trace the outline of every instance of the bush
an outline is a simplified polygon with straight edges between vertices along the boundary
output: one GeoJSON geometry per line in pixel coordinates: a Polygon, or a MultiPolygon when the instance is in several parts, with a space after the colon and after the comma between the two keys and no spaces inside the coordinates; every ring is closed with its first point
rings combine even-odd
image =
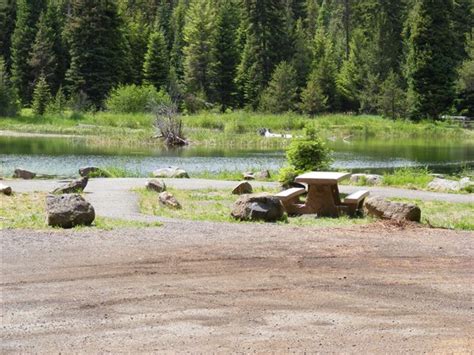
{"type": "Polygon", "coordinates": [[[108,110],[114,113],[130,113],[151,112],[152,104],[160,105],[161,104],[167,104],[171,102],[169,95],[163,90],[158,92],[154,86],[148,85],[138,86],[134,84],[130,85],[122,85],[111,91],[105,103],[107,110],[108,110]]]}
{"type": "Polygon", "coordinates": [[[288,147],[286,154],[288,163],[289,165],[281,169],[279,175],[279,181],[285,186],[289,185],[294,179],[298,175],[306,171],[314,171],[327,169],[330,163],[330,151],[322,140],[316,136],[314,129],[306,129],[306,136],[303,138],[293,140],[288,147]]]}

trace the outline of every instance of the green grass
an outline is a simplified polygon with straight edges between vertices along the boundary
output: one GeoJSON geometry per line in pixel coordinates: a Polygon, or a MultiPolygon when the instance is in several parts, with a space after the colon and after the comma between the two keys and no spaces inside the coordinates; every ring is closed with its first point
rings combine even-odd
{"type": "MultiPolygon", "coordinates": [[[[140,209],[142,213],[165,217],[201,221],[225,222],[240,223],[247,223],[237,221],[230,216],[231,209],[233,204],[239,197],[231,194],[231,191],[223,190],[180,190],[168,189],[177,199],[182,205],[182,209],[177,210],[162,206],[158,201],[158,196],[156,192],[150,191],[143,189],[137,190],[140,197],[140,209]]],[[[348,226],[358,224],[365,224],[370,222],[371,218],[362,218],[352,219],[347,217],[337,218],[317,218],[306,216],[300,217],[292,217],[278,223],[281,224],[299,226],[318,226],[322,227],[341,226],[348,226]]],[[[277,190],[261,188],[254,192],[268,192],[273,193],[277,190]]]]}
{"type": "Polygon", "coordinates": [[[100,167],[98,171],[90,173],[88,177],[94,178],[94,177],[117,178],[131,178],[140,177],[140,172],[138,171],[132,171],[125,168],[119,167],[109,166],[105,166],[107,167],[100,167]]]}
{"type": "Polygon", "coordinates": [[[400,168],[402,169],[397,169],[391,173],[385,173],[383,176],[382,185],[386,186],[399,187],[411,189],[427,189],[429,183],[434,179],[429,170],[425,168],[400,168]]]}
{"type": "MultiPolygon", "coordinates": [[[[0,229],[59,229],[50,227],[46,223],[45,201],[46,193],[19,193],[11,196],[0,196],[0,229]]],[[[100,230],[111,230],[121,228],[135,228],[156,227],[161,225],[161,223],[148,223],[107,218],[97,217],[91,227],[85,227],[79,226],[74,228],[74,230],[80,230],[86,228],[96,228],[100,230]]]]}
{"type": "Polygon", "coordinates": [[[439,201],[428,201],[401,199],[394,199],[392,200],[404,202],[413,203],[419,206],[422,212],[422,223],[433,227],[440,228],[460,230],[467,230],[471,231],[474,230],[474,219],[471,217],[474,216],[474,203],[451,203],[439,201]]]}

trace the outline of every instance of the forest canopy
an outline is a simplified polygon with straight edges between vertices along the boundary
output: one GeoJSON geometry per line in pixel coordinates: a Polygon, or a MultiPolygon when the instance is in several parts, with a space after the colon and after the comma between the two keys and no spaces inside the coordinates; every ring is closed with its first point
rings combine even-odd
{"type": "Polygon", "coordinates": [[[83,110],[105,109],[107,100],[118,88],[131,87],[121,91],[133,93],[136,88],[154,86],[157,92],[165,92],[184,110],[191,112],[209,108],[220,110],[243,108],[279,113],[293,110],[312,115],[325,112],[346,112],[382,114],[391,118],[438,119],[445,114],[474,116],[474,53],[473,30],[474,8],[472,0],[92,0],[3,0],[0,6],[0,93],[6,93],[24,107],[46,107],[43,99],[52,101],[59,95],[83,110]]]}

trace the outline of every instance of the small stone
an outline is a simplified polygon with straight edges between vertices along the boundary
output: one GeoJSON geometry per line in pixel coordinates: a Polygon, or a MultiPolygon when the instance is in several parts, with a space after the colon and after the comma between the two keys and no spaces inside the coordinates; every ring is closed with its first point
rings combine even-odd
{"type": "Polygon", "coordinates": [[[189,178],[189,177],[188,173],[184,170],[179,168],[173,167],[170,167],[166,168],[161,168],[156,170],[152,173],[154,177],[159,178],[189,178]]]}
{"type": "Polygon", "coordinates": [[[95,212],[93,206],[88,202],[79,194],[64,194],[62,195],[48,195],[46,199],[47,222],[49,226],[57,226],[63,228],[71,228],[78,225],[91,225],[95,218],[95,212]]]}
{"type": "Polygon", "coordinates": [[[262,220],[268,222],[274,222],[282,219],[285,211],[281,202],[278,198],[266,193],[260,193],[262,194],[248,195],[242,195],[234,204],[231,214],[232,217],[239,220],[254,221],[262,220]]]}
{"type": "Polygon", "coordinates": [[[253,192],[253,189],[251,184],[245,181],[243,182],[241,182],[233,189],[232,194],[239,195],[245,194],[249,194],[253,192]]]}
{"type": "Polygon", "coordinates": [[[15,169],[13,177],[15,178],[19,178],[27,180],[34,179],[36,175],[36,173],[26,170],[18,168],[19,169],[15,169]]]}
{"type": "Polygon", "coordinates": [[[243,175],[243,179],[246,180],[255,180],[255,176],[253,172],[244,172],[243,175]]]}
{"type": "Polygon", "coordinates": [[[180,209],[182,208],[181,205],[174,196],[170,193],[165,191],[159,194],[159,200],[160,204],[164,205],[164,206],[176,209],[180,209]]]}
{"type": "Polygon", "coordinates": [[[255,175],[255,178],[261,180],[269,179],[271,176],[269,171],[268,170],[264,170],[264,171],[257,172],[255,175]]]}
{"type": "Polygon", "coordinates": [[[405,203],[388,201],[380,197],[372,197],[365,200],[365,207],[367,214],[378,218],[385,219],[391,219],[400,221],[403,220],[416,222],[420,222],[421,218],[421,211],[419,207],[414,204],[405,203]]]}
{"type": "Polygon", "coordinates": [[[469,177],[465,177],[465,178],[460,179],[459,184],[460,185],[460,189],[464,189],[474,184],[470,179],[469,177]]]}
{"type": "Polygon", "coordinates": [[[88,177],[83,177],[83,178],[75,180],[72,181],[64,185],[59,187],[52,191],[53,194],[63,194],[78,193],[83,192],[83,191],[87,185],[88,181],[88,177]]]}
{"type": "Polygon", "coordinates": [[[90,177],[91,173],[92,174],[95,176],[101,176],[106,177],[104,176],[108,175],[99,168],[94,166],[89,166],[87,167],[83,167],[79,169],[79,175],[82,177],[90,177]]]}
{"type": "Polygon", "coordinates": [[[382,182],[383,178],[381,175],[373,174],[353,174],[350,179],[350,182],[353,183],[357,184],[362,182],[366,185],[371,186],[376,185],[380,185],[382,182]]]}
{"type": "Polygon", "coordinates": [[[3,194],[9,196],[12,194],[12,188],[9,186],[2,184],[0,184],[0,194],[3,194]]]}
{"type": "Polygon", "coordinates": [[[146,186],[147,189],[153,191],[160,193],[166,190],[166,186],[164,182],[156,179],[149,180],[146,186]]]}
{"type": "Polygon", "coordinates": [[[460,182],[452,180],[436,178],[428,184],[428,188],[432,190],[439,191],[457,191],[461,190],[461,186],[460,182]]]}

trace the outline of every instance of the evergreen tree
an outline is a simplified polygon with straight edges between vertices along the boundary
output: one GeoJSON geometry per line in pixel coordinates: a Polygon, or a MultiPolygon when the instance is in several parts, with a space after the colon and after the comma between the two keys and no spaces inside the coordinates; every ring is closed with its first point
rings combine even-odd
{"type": "Polygon", "coordinates": [[[450,19],[452,8],[450,1],[442,0],[418,0],[413,10],[408,23],[409,27],[407,69],[407,78],[409,89],[409,96],[410,114],[413,119],[420,119],[425,118],[438,119],[441,113],[448,109],[452,104],[454,96],[454,82],[456,77],[455,66],[456,61],[454,57],[452,44],[454,40],[450,19]]]}
{"type": "Polygon", "coordinates": [[[315,35],[312,71],[306,87],[301,94],[302,98],[302,110],[310,114],[312,114],[330,109],[335,110],[339,107],[336,86],[336,81],[337,65],[334,54],[333,45],[331,39],[325,34],[323,29],[319,29],[315,35]]]}
{"type": "Polygon", "coordinates": [[[71,62],[66,77],[70,94],[84,93],[96,107],[101,107],[103,100],[111,89],[125,78],[126,44],[123,32],[123,23],[118,14],[115,2],[108,1],[82,0],[72,0],[72,12],[67,27],[67,38],[70,50],[71,62]]]}
{"type": "Polygon", "coordinates": [[[261,108],[265,111],[276,113],[281,113],[293,110],[295,110],[298,96],[297,91],[297,75],[296,71],[291,64],[284,61],[277,66],[267,87],[262,94],[261,103],[261,108]]]}
{"type": "Polygon", "coordinates": [[[306,0],[306,16],[304,20],[304,23],[308,38],[314,38],[317,29],[317,25],[319,10],[319,5],[318,0],[306,0]]]}
{"type": "Polygon", "coordinates": [[[193,0],[188,11],[184,31],[185,46],[183,50],[185,57],[184,67],[186,84],[189,92],[206,100],[213,100],[214,96],[213,86],[215,82],[216,56],[215,39],[216,30],[215,26],[216,12],[210,0],[193,0]]]}
{"type": "Polygon", "coordinates": [[[363,89],[364,79],[366,78],[368,70],[366,63],[367,57],[364,47],[366,45],[363,33],[360,31],[356,31],[353,36],[350,46],[349,58],[344,61],[340,72],[337,78],[337,84],[338,90],[342,97],[344,110],[359,110],[360,106],[360,94],[363,89]]]}
{"type": "Polygon", "coordinates": [[[145,82],[154,85],[157,90],[168,87],[169,63],[166,40],[161,27],[159,27],[152,32],[148,43],[148,47],[143,68],[145,82]]]}
{"type": "Polygon", "coordinates": [[[237,40],[237,33],[239,25],[239,14],[233,0],[223,0],[217,16],[216,37],[216,64],[215,75],[216,79],[215,86],[217,102],[222,106],[223,109],[237,105],[237,88],[234,80],[236,75],[239,58],[239,54],[237,40]]]}
{"type": "Polygon", "coordinates": [[[283,60],[287,60],[291,58],[292,52],[288,35],[285,30],[287,26],[285,22],[285,5],[283,1],[279,0],[242,0],[243,6],[243,20],[246,27],[246,39],[241,62],[239,66],[237,79],[243,93],[246,102],[254,108],[258,106],[260,96],[267,84],[276,65],[283,60]]]}
{"type": "Polygon", "coordinates": [[[32,47],[31,55],[29,61],[29,65],[31,69],[32,73],[33,82],[36,83],[40,75],[43,75],[51,88],[51,84],[57,82],[56,74],[57,72],[57,58],[54,49],[55,34],[47,24],[45,12],[43,12],[40,16],[38,23],[38,32],[37,30],[35,41],[32,47]]]}
{"type": "Polygon", "coordinates": [[[10,72],[11,66],[11,45],[12,35],[15,28],[16,10],[16,0],[6,0],[6,2],[2,7],[0,4],[0,57],[5,59],[5,67],[7,72],[10,72]]]}
{"type": "Polygon", "coordinates": [[[471,32],[474,27],[474,2],[471,0],[455,0],[453,3],[453,11],[452,18],[453,28],[453,32],[456,39],[453,43],[457,61],[459,63],[468,57],[468,54],[466,50],[467,38],[468,34],[470,37],[471,32]]]}
{"type": "Polygon", "coordinates": [[[297,75],[297,82],[298,92],[302,91],[301,90],[306,84],[311,67],[312,55],[308,43],[302,20],[300,18],[296,24],[295,32],[294,37],[294,54],[292,60],[292,64],[296,71],[297,75]]]}
{"type": "Polygon", "coordinates": [[[16,115],[19,109],[18,98],[11,82],[8,76],[5,63],[2,57],[0,57],[0,117],[12,116],[16,115]]]}
{"type": "Polygon", "coordinates": [[[406,112],[406,96],[405,91],[401,88],[399,76],[391,70],[386,79],[383,83],[381,89],[381,93],[379,99],[379,106],[381,114],[386,117],[393,119],[399,118],[404,116],[406,112]]]}
{"type": "Polygon", "coordinates": [[[176,76],[178,82],[184,81],[184,58],[183,49],[185,45],[183,30],[185,23],[188,4],[188,0],[178,0],[178,5],[174,8],[171,20],[170,26],[170,30],[173,41],[171,50],[170,55],[170,67],[176,76]]]}
{"type": "Polygon", "coordinates": [[[43,115],[51,101],[51,94],[50,89],[45,77],[42,73],[39,77],[34,89],[33,95],[32,108],[34,113],[38,115],[43,115]]]}
{"type": "Polygon", "coordinates": [[[459,78],[457,84],[458,97],[457,108],[460,113],[469,117],[474,117],[474,40],[472,36],[467,47],[468,57],[463,63],[459,70],[459,78]]]}
{"type": "Polygon", "coordinates": [[[34,79],[32,74],[32,70],[29,64],[29,58],[35,38],[37,29],[36,25],[39,18],[40,14],[45,7],[45,0],[17,0],[17,18],[15,28],[12,37],[12,46],[11,50],[12,60],[12,81],[20,96],[22,102],[26,104],[30,102],[32,91],[31,83],[34,79]]]}

